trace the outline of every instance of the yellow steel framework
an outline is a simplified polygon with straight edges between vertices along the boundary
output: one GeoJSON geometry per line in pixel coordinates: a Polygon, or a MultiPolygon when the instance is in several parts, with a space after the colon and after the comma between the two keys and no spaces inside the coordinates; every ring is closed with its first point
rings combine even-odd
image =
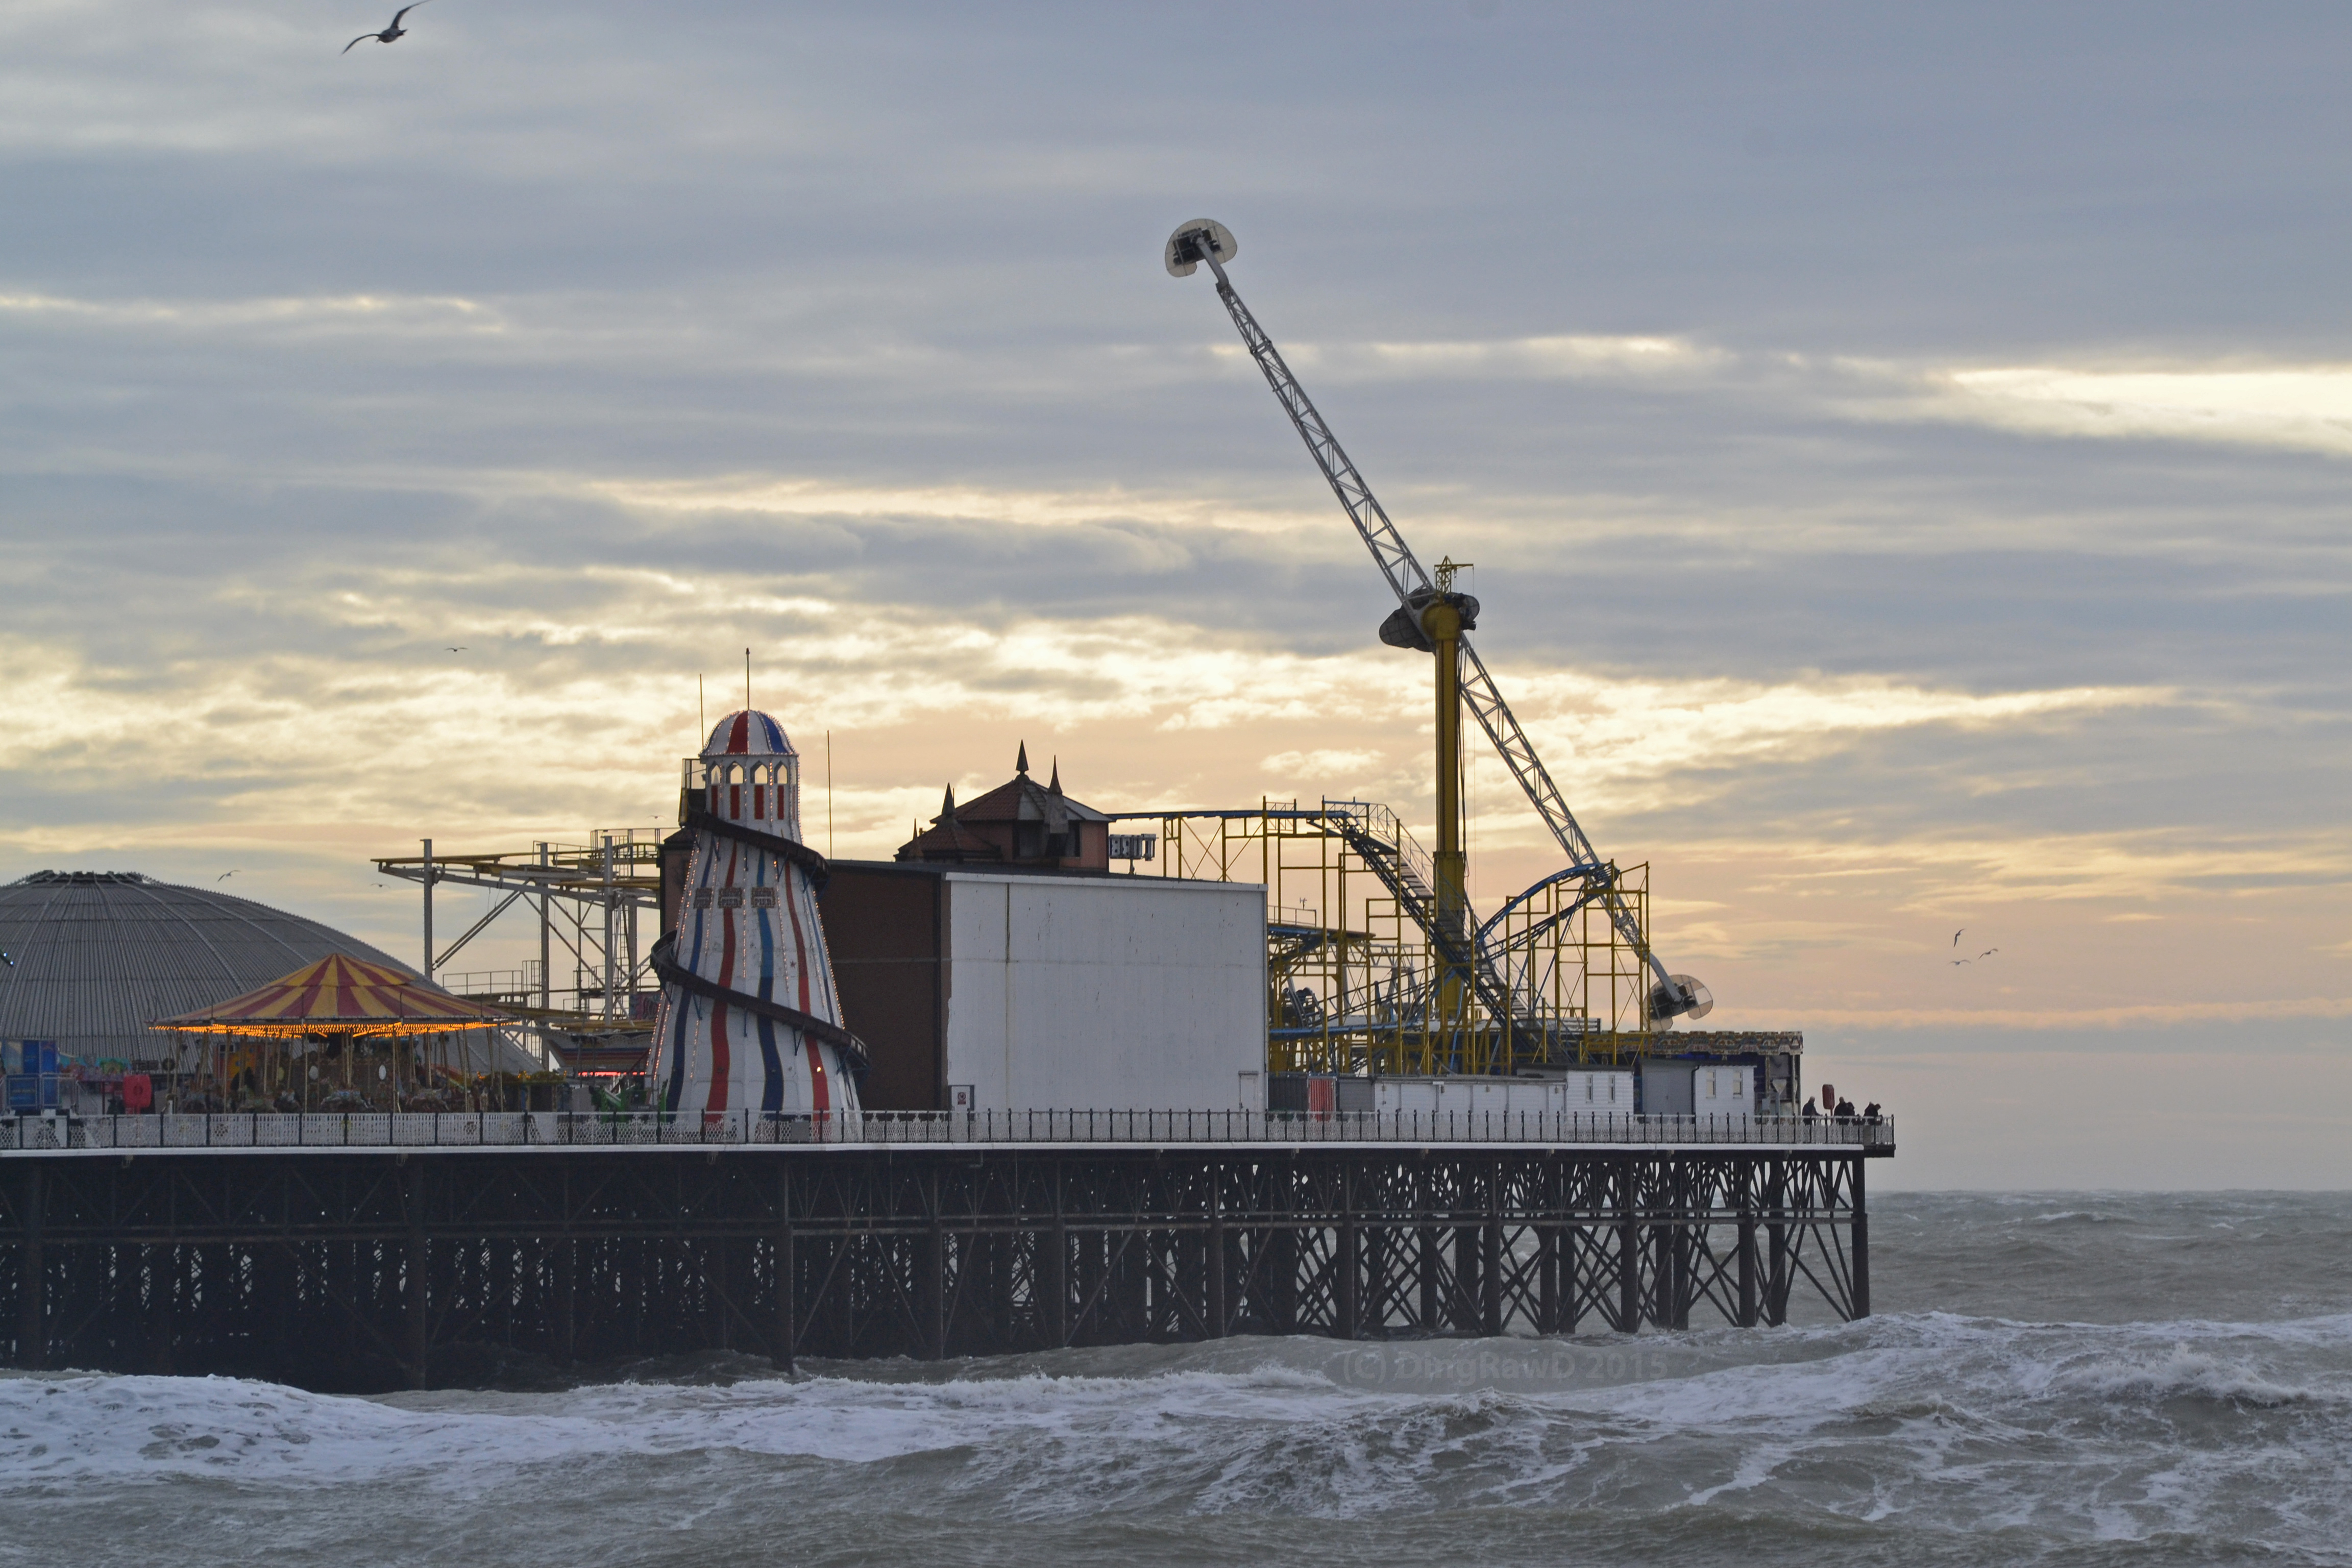
{"type": "MultiPolygon", "coordinates": [[[[1549,878],[1477,921],[1466,904],[1438,897],[1443,872],[1391,811],[1376,803],[1327,799],[1316,805],[1265,800],[1255,809],[1123,814],[1122,820],[1158,822],[1162,852],[1144,875],[1264,883],[1268,902],[1268,1069],[1346,1074],[1510,1073],[1523,1068],[1613,1060],[1636,1052],[1646,1026],[1644,959],[1624,938],[1587,876],[1549,878]],[[1451,943],[1433,940],[1431,927],[1462,931],[1451,943]],[[1475,969],[1475,982],[1448,979],[1475,969]]],[[[1647,865],[1607,869],[1612,885],[1643,932],[1647,930],[1647,865]]]]}

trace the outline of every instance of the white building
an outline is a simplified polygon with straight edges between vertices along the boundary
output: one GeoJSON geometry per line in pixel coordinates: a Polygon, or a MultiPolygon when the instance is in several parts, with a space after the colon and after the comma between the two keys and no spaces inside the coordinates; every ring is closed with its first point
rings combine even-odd
{"type": "Polygon", "coordinates": [[[865,1043],[874,1065],[863,1101],[869,1110],[1221,1110],[1262,1108],[1267,990],[1263,886],[924,862],[836,862],[822,902],[848,1026],[865,1043]]]}

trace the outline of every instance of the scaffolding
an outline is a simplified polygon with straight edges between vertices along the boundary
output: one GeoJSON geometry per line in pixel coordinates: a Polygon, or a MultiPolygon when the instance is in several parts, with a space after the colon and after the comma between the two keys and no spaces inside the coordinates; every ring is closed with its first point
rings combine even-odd
{"type": "Polygon", "coordinates": [[[1470,913],[1451,917],[1437,899],[1433,863],[1392,810],[1379,803],[1326,798],[1315,805],[1264,799],[1257,808],[1120,814],[1115,820],[1157,822],[1162,852],[1141,875],[1263,883],[1267,890],[1268,1070],[1351,1075],[1498,1074],[1627,1059],[1648,1040],[1646,952],[1625,940],[1599,890],[1609,887],[1646,933],[1648,866],[1553,874],[1480,919],[1470,913]],[[1471,976],[1457,1001],[1444,982],[1449,971],[1471,976]]]}
{"type": "Polygon", "coordinates": [[[421,886],[424,975],[467,997],[499,1007],[526,1020],[543,1058],[614,1066],[647,1045],[660,987],[651,969],[649,942],[640,942],[641,913],[658,925],[660,836],[648,828],[594,830],[584,844],[537,841],[527,850],[436,855],[432,839],[423,840],[420,856],[375,858],[378,873],[421,886]],[[451,972],[449,961],[519,902],[537,915],[539,954],[518,969],[451,972]],[[434,934],[434,889],[445,886],[477,888],[504,895],[455,941],[436,950],[434,934]]]}

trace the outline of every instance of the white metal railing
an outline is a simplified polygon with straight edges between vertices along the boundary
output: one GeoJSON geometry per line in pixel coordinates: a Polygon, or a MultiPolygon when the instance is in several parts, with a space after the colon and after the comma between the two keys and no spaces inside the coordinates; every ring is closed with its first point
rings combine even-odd
{"type": "Polygon", "coordinates": [[[1300,1113],[1235,1110],[986,1110],[969,1112],[837,1112],[820,1117],[736,1110],[712,1113],[603,1112],[267,1113],[242,1112],[102,1116],[18,1115],[0,1117],[0,1152],[142,1150],[833,1143],[1478,1143],[1893,1148],[1892,1119],[1638,1115],[1608,1112],[1422,1111],[1300,1113]]]}

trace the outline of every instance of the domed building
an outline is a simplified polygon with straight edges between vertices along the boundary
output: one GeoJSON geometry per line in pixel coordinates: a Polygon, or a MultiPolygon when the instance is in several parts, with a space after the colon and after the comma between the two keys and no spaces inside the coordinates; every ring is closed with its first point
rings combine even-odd
{"type": "Polygon", "coordinates": [[[58,1055],[87,1063],[119,1062],[134,1070],[174,1071],[173,1037],[146,1028],[149,1022],[184,1014],[265,985],[310,962],[338,952],[414,974],[414,969],[335,928],[225,892],[161,882],[137,873],[43,870],[0,889],[0,1042],[53,1041],[58,1055]]]}

